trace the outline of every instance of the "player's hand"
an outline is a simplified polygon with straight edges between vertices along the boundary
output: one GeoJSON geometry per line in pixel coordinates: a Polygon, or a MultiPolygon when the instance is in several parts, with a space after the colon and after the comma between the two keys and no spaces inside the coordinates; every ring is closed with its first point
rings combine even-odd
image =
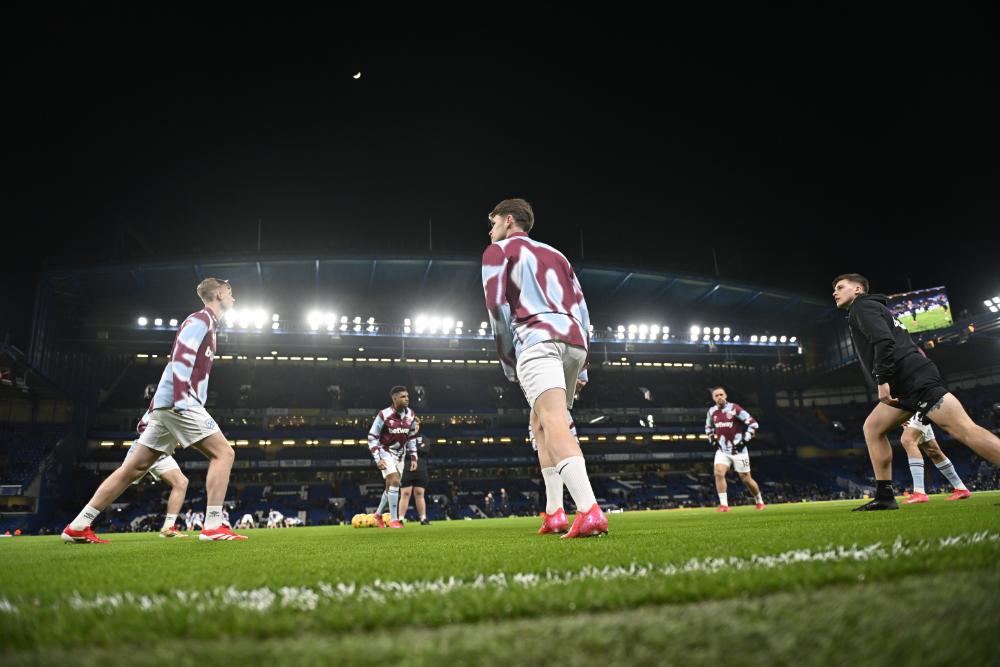
{"type": "Polygon", "coordinates": [[[382,470],[386,469],[387,465],[385,460],[383,459],[379,459],[377,463],[378,470],[382,470]]]}
{"type": "Polygon", "coordinates": [[[575,394],[579,394],[582,389],[586,386],[587,382],[578,378],[576,381],[575,394]]]}
{"type": "Polygon", "coordinates": [[[409,468],[410,472],[414,472],[416,471],[418,466],[418,462],[415,460],[411,459],[409,468]]]}
{"type": "Polygon", "coordinates": [[[892,396],[890,388],[888,383],[878,385],[878,398],[880,402],[895,408],[900,408],[900,401],[892,396]]]}

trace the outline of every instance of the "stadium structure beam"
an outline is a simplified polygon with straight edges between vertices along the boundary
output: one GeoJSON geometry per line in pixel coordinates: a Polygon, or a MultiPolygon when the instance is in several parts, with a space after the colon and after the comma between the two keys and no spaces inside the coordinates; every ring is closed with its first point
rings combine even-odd
{"type": "Polygon", "coordinates": [[[372,289],[374,284],[374,279],[376,271],[377,264],[377,260],[373,259],[372,261],[369,278],[369,282],[368,289],[370,293],[372,289]]]}
{"type": "Polygon", "coordinates": [[[765,293],[761,290],[754,293],[742,302],[739,306],[740,308],[744,308],[750,305],[765,293]]]}
{"type": "Polygon", "coordinates": [[[618,292],[633,276],[634,274],[633,272],[629,272],[617,285],[612,292],[612,296],[618,292]]]}
{"type": "Polygon", "coordinates": [[[799,297],[794,299],[790,299],[788,303],[779,311],[778,315],[784,314],[798,306],[802,301],[799,297]]]}
{"type": "Polygon", "coordinates": [[[722,287],[721,283],[717,283],[703,294],[697,299],[692,303],[696,304],[700,303],[708,299],[717,291],[722,287]]]}
{"type": "Polygon", "coordinates": [[[420,292],[422,295],[433,264],[433,259],[427,261],[427,266],[423,275],[420,287],[420,292]]]}

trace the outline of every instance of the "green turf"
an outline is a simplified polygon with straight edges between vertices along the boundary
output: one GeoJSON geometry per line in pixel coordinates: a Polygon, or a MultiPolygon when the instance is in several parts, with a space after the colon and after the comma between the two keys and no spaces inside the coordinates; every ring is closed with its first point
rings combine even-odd
{"type": "MultiPolygon", "coordinates": [[[[534,534],[536,519],[505,519],[412,525],[399,532],[342,527],[247,531],[252,539],[244,544],[162,540],[152,534],[112,535],[108,545],[63,545],[55,536],[0,540],[0,649],[4,664],[68,662],[112,662],[123,646],[135,647],[134,662],[176,665],[178,650],[193,663],[220,662],[214,640],[223,637],[235,653],[249,658],[286,655],[295,663],[352,664],[404,659],[412,664],[543,664],[547,642],[588,634],[589,623],[603,631],[568,652],[560,664],[605,664],[608,656],[631,655],[637,664],[708,664],[710,655],[735,657],[721,647],[743,638],[739,661],[791,665],[802,646],[832,658],[836,649],[868,658],[882,650],[896,614],[910,624],[913,604],[934,608],[918,621],[930,630],[936,621],[963,638],[962,651],[971,659],[985,649],[975,637],[987,611],[996,619],[1000,523],[1000,493],[978,493],[964,502],[946,502],[943,496],[895,512],[850,513],[858,501],[772,506],[760,513],[748,506],[720,516],[707,509],[611,515],[609,537],[570,541],[534,534]],[[752,557],[881,543],[878,551],[826,554],[827,561],[755,561],[752,557]],[[409,649],[399,648],[389,627],[406,625],[409,649]],[[815,638],[820,627],[843,641],[815,638]],[[950,587],[959,585],[964,604],[956,603],[950,587]],[[942,546],[941,538],[956,536],[964,540],[942,546]],[[447,586],[430,582],[452,578],[447,586]]],[[[944,663],[937,635],[922,638],[909,647],[924,665],[944,663]]]]}
{"type": "Polygon", "coordinates": [[[923,313],[919,314],[915,322],[912,316],[901,316],[898,318],[901,324],[910,332],[918,332],[951,326],[952,322],[952,318],[950,308],[937,308],[923,313]]]}

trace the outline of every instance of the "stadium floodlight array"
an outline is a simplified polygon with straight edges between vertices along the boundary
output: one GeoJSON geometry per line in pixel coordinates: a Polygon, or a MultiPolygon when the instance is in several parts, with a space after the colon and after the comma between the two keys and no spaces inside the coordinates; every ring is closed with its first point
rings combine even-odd
{"type": "MultiPolygon", "coordinates": [[[[618,340],[637,340],[646,341],[667,340],[669,337],[669,327],[656,324],[639,324],[631,323],[627,325],[619,324],[615,329],[614,338],[618,340]]],[[[589,331],[593,334],[593,326],[591,326],[589,331]]]]}
{"type": "MultiPolygon", "coordinates": [[[[427,315],[421,314],[412,319],[407,317],[404,321],[403,333],[414,333],[418,335],[455,335],[472,334],[472,329],[466,329],[463,320],[456,320],[453,316],[427,315]]],[[[486,334],[485,329],[486,323],[482,322],[477,335],[482,336],[486,334]]]]}
{"type": "MultiPolygon", "coordinates": [[[[145,316],[141,316],[136,320],[139,327],[147,327],[150,323],[150,319],[145,316]]],[[[157,327],[164,327],[164,319],[160,317],[156,317],[152,319],[152,326],[157,327]]],[[[168,323],[169,327],[176,327],[179,321],[175,318],[169,318],[168,323]]]]}
{"type": "Polygon", "coordinates": [[[226,312],[223,318],[228,327],[237,327],[241,329],[253,328],[258,330],[263,329],[270,319],[273,325],[274,319],[274,315],[269,315],[268,311],[260,307],[243,307],[232,309],[226,312]]]}
{"type": "Polygon", "coordinates": [[[1000,313],[1000,296],[996,296],[991,299],[984,300],[984,305],[993,313],[1000,313]]]}

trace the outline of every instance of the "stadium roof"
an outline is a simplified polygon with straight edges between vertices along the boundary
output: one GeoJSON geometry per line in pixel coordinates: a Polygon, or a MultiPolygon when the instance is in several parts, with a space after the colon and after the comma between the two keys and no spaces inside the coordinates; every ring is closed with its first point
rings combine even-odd
{"type": "MultiPolygon", "coordinates": [[[[347,315],[375,316],[379,321],[400,320],[423,313],[446,313],[469,322],[484,319],[479,257],[264,256],[260,257],[114,264],[54,270],[41,274],[41,286],[50,286],[72,320],[96,322],[156,313],[166,317],[182,317],[198,306],[193,287],[209,275],[231,280],[240,307],[252,305],[282,314],[282,319],[304,319],[310,309],[323,308],[347,315]]],[[[631,322],[655,322],[680,332],[693,324],[749,326],[800,334],[836,313],[827,295],[806,296],[773,289],[702,276],[677,274],[649,269],[578,262],[574,265],[586,294],[596,328],[631,322]]]]}

